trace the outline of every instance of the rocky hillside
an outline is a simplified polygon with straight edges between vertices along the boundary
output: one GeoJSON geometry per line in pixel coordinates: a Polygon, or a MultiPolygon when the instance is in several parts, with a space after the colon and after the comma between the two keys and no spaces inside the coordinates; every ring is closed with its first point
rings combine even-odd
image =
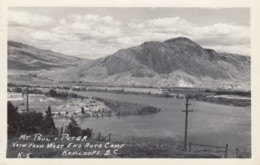
{"type": "Polygon", "coordinates": [[[70,56],[65,55],[60,53],[52,52],[53,51],[39,49],[35,47],[25,44],[17,42],[12,41],[8,41],[8,69],[11,70],[32,70],[47,69],[60,67],[64,68],[64,67],[80,65],[78,64],[82,63],[82,59],[70,56]]]}
{"type": "Polygon", "coordinates": [[[205,49],[196,43],[187,38],[180,37],[160,42],[146,42],[141,45],[125,49],[122,49],[109,56],[95,60],[90,63],[83,64],[75,69],[70,69],[65,72],[55,76],[55,78],[62,79],[74,79],[91,82],[101,82],[116,85],[124,85],[131,86],[136,85],[145,86],[168,87],[178,86],[179,87],[196,87],[231,88],[235,88],[250,89],[250,57],[226,53],[219,53],[210,49],[205,49]]]}

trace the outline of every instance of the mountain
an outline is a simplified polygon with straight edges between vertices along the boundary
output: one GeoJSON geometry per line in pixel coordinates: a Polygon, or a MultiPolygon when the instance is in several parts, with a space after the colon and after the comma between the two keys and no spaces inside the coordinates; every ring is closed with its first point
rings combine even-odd
{"type": "Polygon", "coordinates": [[[109,56],[101,58],[79,66],[75,69],[69,69],[63,73],[53,76],[58,79],[71,79],[90,82],[101,82],[114,85],[135,86],[135,85],[161,87],[199,87],[222,88],[233,88],[250,89],[250,57],[226,53],[219,53],[210,49],[205,49],[188,38],[180,37],[161,42],[153,41],[144,43],[138,46],[120,50],[109,56]]]}
{"type": "Polygon", "coordinates": [[[59,53],[53,52],[48,50],[44,50],[25,44],[19,42],[9,41],[8,42],[8,69],[11,70],[38,70],[42,69],[59,68],[65,68],[69,66],[77,66],[85,60],[79,58],[66,55],[59,53]]]}

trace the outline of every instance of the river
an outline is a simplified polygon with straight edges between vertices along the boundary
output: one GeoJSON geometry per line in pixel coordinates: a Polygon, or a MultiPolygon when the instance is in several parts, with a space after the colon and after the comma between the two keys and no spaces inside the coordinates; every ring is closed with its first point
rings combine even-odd
{"type": "MultiPolygon", "coordinates": [[[[87,127],[91,128],[96,132],[101,132],[106,135],[107,134],[112,133],[112,138],[117,139],[122,139],[134,136],[138,137],[161,138],[172,138],[178,140],[183,140],[185,123],[185,113],[181,111],[185,108],[185,99],[177,99],[142,95],[122,94],[95,92],[78,92],[79,94],[91,97],[93,96],[120,101],[143,104],[162,108],[163,110],[156,114],[142,116],[138,116],[102,118],[94,118],[76,119],[83,129],[87,127]]],[[[191,101],[190,109],[195,110],[189,114],[188,127],[188,141],[195,143],[217,145],[223,146],[228,143],[233,148],[237,147],[241,148],[251,148],[251,107],[236,107],[196,101],[191,101]]],[[[70,121],[63,119],[55,119],[56,126],[60,126],[65,123],[67,124],[70,121]]]]}

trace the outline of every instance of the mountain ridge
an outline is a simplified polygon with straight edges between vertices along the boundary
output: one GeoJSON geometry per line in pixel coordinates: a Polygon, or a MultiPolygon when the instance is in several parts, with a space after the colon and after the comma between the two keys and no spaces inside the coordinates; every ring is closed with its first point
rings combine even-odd
{"type": "Polygon", "coordinates": [[[48,50],[40,49],[34,46],[27,44],[10,40],[9,42],[8,40],[8,69],[13,70],[39,70],[43,69],[60,68],[65,68],[69,66],[76,66],[83,62],[82,61],[83,59],[76,57],[71,56],[56,52],[48,50]]]}
{"type": "MultiPolygon", "coordinates": [[[[219,53],[212,49],[205,49],[193,41],[187,38],[181,37],[160,42],[158,41],[149,41],[137,46],[118,50],[114,54],[95,60],[90,63],[82,65],[73,70],[69,70],[64,73],[67,75],[73,75],[66,78],[71,79],[77,79],[82,81],[97,82],[101,82],[116,85],[126,85],[130,86],[137,85],[145,86],[168,87],[178,86],[185,87],[208,87],[221,88],[226,87],[250,89],[250,57],[225,53],[219,53]]],[[[64,79],[64,75],[56,75],[57,78],[64,79]]]]}

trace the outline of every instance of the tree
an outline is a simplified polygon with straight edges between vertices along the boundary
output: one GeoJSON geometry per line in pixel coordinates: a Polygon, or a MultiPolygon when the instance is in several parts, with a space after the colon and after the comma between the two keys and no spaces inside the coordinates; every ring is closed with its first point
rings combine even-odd
{"type": "Polygon", "coordinates": [[[51,107],[49,106],[48,105],[48,110],[44,112],[47,114],[44,116],[42,123],[42,128],[45,133],[49,133],[49,131],[54,129],[55,131],[56,129],[55,124],[52,117],[51,107]]]}
{"type": "Polygon", "coordinates": [[[19,133],[17,134],[24,133],[37,133],[41,132],[45,134],[49,134],[52,131],[57,131],[53,120],[50,106],[49,106],[45,116],[44,117],[42,113],[30,112],[18,113],[17,110],[18,108],[13,106],[11,102],[8,102],[8,132],[9,134],[14,133],[19,133]]]}
{"type": "Polygon", "coordinates": [[[84,114],[85,114],[84,107],[81,107],[81,113],[84,114]]]}
{"type": "Polygon", "coordinates": [[[42,113],[30,112],[27,112],[19,114],[19,124],[21,133],[38,133],[40,130],[42,126],[42,123],[43,117],[42,113]]]}
{"type": "Polygon", "coordinates": [[[79,134],[80,128],[76,121],[71,117],[70,120],[71,120],[68,126],[69,132],[70,132],[70,136],[78,136],[79,134]]]}
{"type": "Polygon", "coordinates": [[[8,121],[9,131],[14,132],[16,132],[18,128],[19,124],[19,115],[17,111],[18,108],[13,106],[13,104],[9,101],[7,102],[8,112],[8,121]]]}

